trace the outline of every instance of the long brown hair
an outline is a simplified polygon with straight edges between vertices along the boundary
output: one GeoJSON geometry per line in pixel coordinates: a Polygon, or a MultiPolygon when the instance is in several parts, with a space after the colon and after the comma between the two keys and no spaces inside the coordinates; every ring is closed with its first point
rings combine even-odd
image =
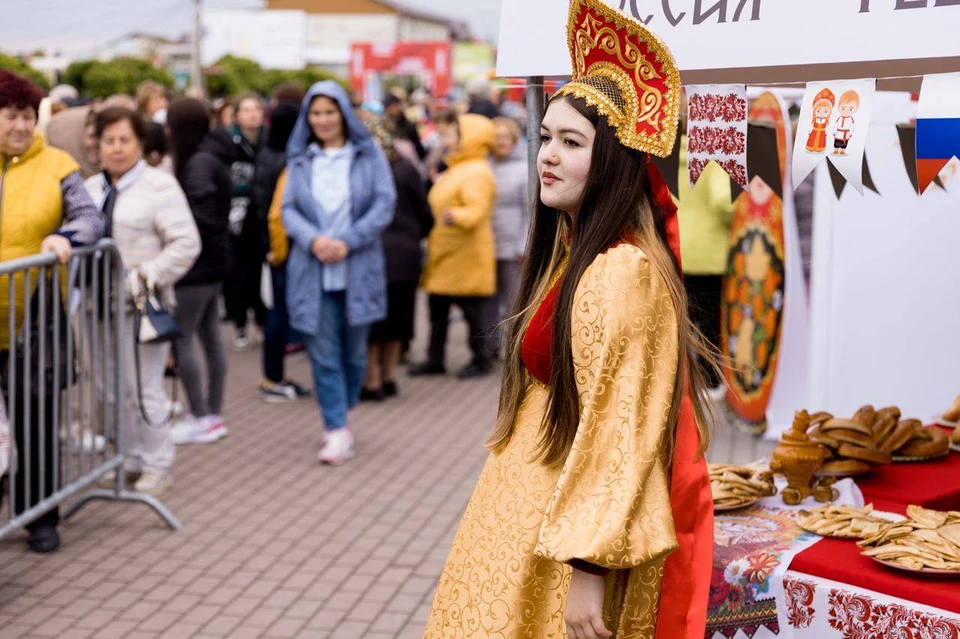
{"type": "Polygon", "coordinates": [[[607,119],[582,100],[565,96],[549,101],[565,100],[596,127],[591,163],[579,211],[573,218],[542,203],[538,194],[517,299],[509,325],[509,337],[503,373],[497,426],[487,445],[492,451],[501,451],[513,435],[515,418],[531,381],[520,356],[525,330],[549,285],[549,279],[560,261],[566,258],[567,266],[557,299],[551,349],[552,371],[547,406],[541,425],[538,453],[542,462],[552,465],[564,462],[572,446],[581,412],[572,353],[572,312],[576,288],[585,272],[598,256],[628,235],[632,235],[667,285],[679,323],[680,374],[676,383],[668,417],[668,460],[672,458],[675,426],[685,391],[690,393],[700,436],[700,456],[707,448],[710,437],[708,416],[711,412],[703,366],[716,366],[717,355],[688,316],[688,304],[680,270],[666,242],[665,214],[654,209],[647,178],[647,155],[621,145],[607,119]],[[569,248],[562,238],[568,228],[570,232],[569,248]]]}

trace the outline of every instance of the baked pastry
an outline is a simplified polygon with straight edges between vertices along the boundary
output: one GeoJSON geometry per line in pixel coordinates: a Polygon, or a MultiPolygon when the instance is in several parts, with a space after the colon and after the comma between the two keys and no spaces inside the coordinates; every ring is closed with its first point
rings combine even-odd
{"type": "Polygon", "coordinates": [[[876,416],[876,411],[872,405],[866,405],[857,410],[852,419],[852,420],[858,422],[867,427],[871,427],[876,416]]]}
{"type": "Polygon", "coordinates": [[[874,448],[874,440],[872,436],[853,430],[842,428],[832,430],[828,432],[828,436],[831,437],[841,443],[848,443],[867,448],[874,448]]]}
{"type": "Polygon", "coordinates": [[[891,453],[874,448],[861,447],[845,443],[841,443],[837,452],[842,457],[863,461],[874,464],[886,464],[892,462],[892,457],[891,453]]]}
{"type": "Polygon", "coordinates": [[[873,435],[876,442],[881,442],[891,433],[898,423],[899,415],[899,409],[894,413],[888,413],[878,412],[876,420],[873,425],[873,435]]]}
{"type": "Polygon", "coordinates": [[[891,563],[913,570],[934,569],[960,572],[960,512],[948,512],[929,510],[911,504],[907,509],[907,520],[884,523],[877,533],[858,542],[858,546],[865,549],[861,554],[891,563]]]}
{"type": "Polygon", "coordinates": [[[922,428],[922,423],[914,419],[901,420],[896,427],[879,445],[880,449],[891,453],[899,449],[912,439],[917,428],[922,428]]]}
{"type": "Polygon", "coordinates": [[[810,426],[814,427],[819,425],[833,418],[833,415],[827,412],[822,411],[816,413],[810,417],[810,426]]]}
{"type": "Polygon", "coordinates": [[[874,431],[870,425],[866,425],[857,420],[853,420],[834,418],[826,421],[819,426],[820,431],[830,435],[830,431],[841,429],[858,432],[871,438],[871,442],[874,431]]]}
{"type": "Polygon", "coordinates": [[[884,417],[893,416],[895,422],[899,421],[902,415],[900,409],[897,407],[893,406],[883,408],[877,411],[877,415],[876,419],[878,420],[884,417]]]}
{"type": "Polygon", "coordinates": [[[960,425],[952,431],[950,438],[951,443],[955,445],[960,446],[960,425]]]}
{"type": "Polygon", "coordinates": [[[898,457],[931,458],[945,455],[949,450],[949,438],[946,431],[938,427],[924,427],[914,431],[914,435],[908,443],[895,451],[894,455],[898,457]]]}
{"type": "Polygon", "coordinates": [[[830,505],[808,510],[800,510],[798,520],[799,526],[805,530],[824,536],[848,539],[863,539],[872,537],[878,534],[881,528],[890,521],[873,515],[873,504],[868,504],[864,508],[830,505]]]}
{"type": "Polygon", "coordinates": [[[943,414],[943,419],[954,422],[960,421],[960,395],[954,401],[952,405],[943,414]]]}
{"type": "Polygon", "coordinates": [[[822,432],[819,427],[817,427],[810,430],[808,436],[810,440],[820,444],[822,444],[832,449],[836,449],[840,444],[837,440],[822,432]]]}
{"type": "Polygon", "coordinates": [[[757,466],[741,466],[730,464],[710,464],[708,470],[715,509],[730,509],[749,504],[762,497],[775,495],[777,491],[771,473],[767,469],[757,466]]]}

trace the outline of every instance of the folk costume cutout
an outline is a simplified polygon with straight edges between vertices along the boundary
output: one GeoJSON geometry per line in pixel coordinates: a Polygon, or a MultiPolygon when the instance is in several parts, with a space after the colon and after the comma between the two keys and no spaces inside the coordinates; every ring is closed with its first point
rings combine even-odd
{"type": "Polygon", "coordinates": [[[830,89],[825,88],[814,98],[812,127],[806,143],[806,151],[810,153],[822,153],[826,150],[827,132],[835,102],[835,98],[830,89]]]}
{"type": "MultiPolygon", "coordinates": [[[[557,294],[565,269],[561,259],[524,333],[522,357],[529,381],[508,442],[488,458],[462,520],[442,574],[424,638],[565,638],[563,613],[574,563],[605,574],[604,624],[619,639],[699,639],[704,636],[713,548],[712,500],[704,458],[698,456],[699,436],[689,399],[684,400],[674,431],[674,455],[671,463],[665,449],[671,401],[680,376],[679,321],[665,280],[630,236],[626,237],[593,260],[577,285],[572,312],[572,357],[582,413],[573,445],[562,467],[541,463],[537,453],[552,375],[551,340],[557,294]]],[[[576,76],[557,93],[583,98],[605,115],[625,147],[666,156],[674,147],[679,107],[679,76],[672,55],[645,26],[596,0],[572,0],[569,41],[576,76]]],[[[650,162],[648,177],[656,215],[664,215],[669,244],[679,264],[677,212],[659,173],[650,162]]]]}
{"type": "Polygon", "coordinates": [[[826,158],[833,166],[859,193],[863,193],[863,161],[876,87],[876,79],[858,79],[808,83],[801,105],[797,135],[797,142],[794,147],[792,172],[793,184],[799,184],[826,158]]]}

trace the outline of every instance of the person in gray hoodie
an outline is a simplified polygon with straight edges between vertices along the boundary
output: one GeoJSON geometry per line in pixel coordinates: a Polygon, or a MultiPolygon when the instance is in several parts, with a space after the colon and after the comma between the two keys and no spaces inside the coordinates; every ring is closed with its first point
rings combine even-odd
{"type": "Polygon", "coordinates": [[[531,217],[528,198],[527,145],[521,138],[520,128],[514,120],[506,117],[499,117],[494,120],[495,134],[491,158],[497,189],[497,197],[494,208],[493,219],[497,260],[497,294],[493,299],[497,309],[489,315],[497,322],[491,334],[497,336],[497,348],[501,345],[499,325],[511,310],[517,291],[522,260],[525,253],[531,217]]]}
{"type": "Polygon", "coordinates": [[[287,265],[287,303],[291,327],[302,334],[312,364],[317,398],[325,427],[325,440],[318,457],[322,463],[339,464],[355,456],[355,441],[347,426],[347,411],[358,403],[367,362],[367,342],[370,326],[387,315],[387,283],[381,235],[392,220],[397,196],[390,167],[383,153],[353,111],[346,91],[334,80],[314,83],[301,104],[300,114],[287,146],[288,174],[281,214],[291,244],[287,265]]]}

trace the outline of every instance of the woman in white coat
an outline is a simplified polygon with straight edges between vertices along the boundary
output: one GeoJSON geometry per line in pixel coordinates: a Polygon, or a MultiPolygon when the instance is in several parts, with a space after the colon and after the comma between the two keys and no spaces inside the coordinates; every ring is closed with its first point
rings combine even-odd
{"type": "MultiPolygon", "coordinates": [[[[88,179],[85,184],[89,193],[107,217],[107,236],[115,240],[127,274],[125,285],[128,309],[132,308],[131,288],[151,286],[171,310],[174,303],[173,285],[190,269],[200,252],[200,237],[185,196],[176,179],[167,173],[149,166],[143,159],[143,145],[147,131],[146,124],[137,112],[121,107],[110,107],[97,114],[95,126],[103,172],[88,179]]],[[[139,344],[139,375],[135,374],[134,341],[137,335],[132,313],[127,315],[123,338],[125,368],[122,417],[127,442],[125,468],[136,479],[135,490],[154,495],[162,494],[172,486],[171,468],[176,453],[167,421],[169,404],[163,383],[169,343],[139,344]],[[138,377],[142,388],[136,388],[138,377]]]]}

